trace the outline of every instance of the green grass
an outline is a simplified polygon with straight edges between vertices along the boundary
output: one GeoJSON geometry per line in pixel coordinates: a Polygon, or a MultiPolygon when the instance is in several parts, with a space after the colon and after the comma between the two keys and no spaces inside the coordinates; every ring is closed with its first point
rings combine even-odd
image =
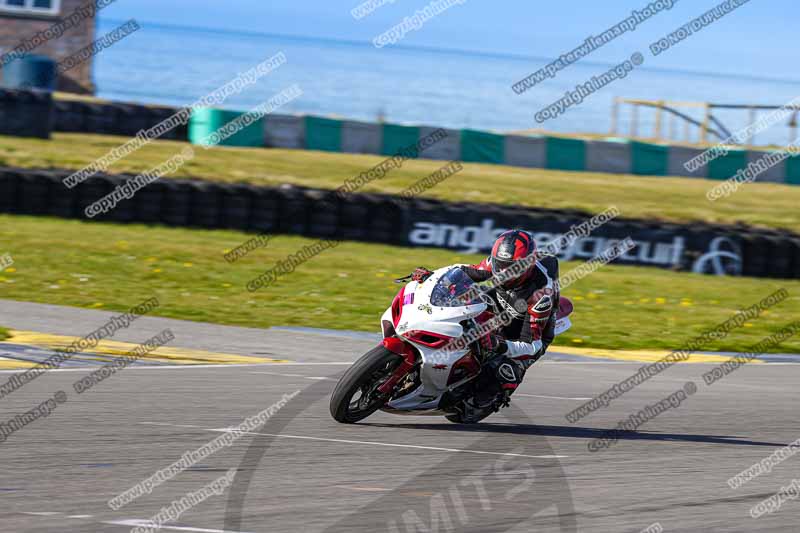
{"type": "MultiPolygon", "coordinates": [[[[708,180],[558,171],[493,165],[465,164],[464,170],[424,194],[449,201],[473,201],[552,208],[573,208],[597,214],[616,204],[624,217],[668,220],[677,222],[698,221],[733,223],[738,221],[757,226],[791,229],[800,233],[800,219],[796,206],[800,204],[800,187],[765,183],[748,184],[730,197],[713,202],[706,201],[705,193],[718,182],[708,180]]],[[[231,182],[244,181],[265,186],[287,183],[332,189],[381,161],[381,156],[275,149],[253,149],[218,147],[207,151],[198,148],[196,158],[178,171],[173,177],[193,177],[231,182]]],[[[74,134],[55,134],[51,141],[0,136],[0,165],[34,168],[81,168],[128,140],[121,137],[74,134]]],[[[425,160],[407,161],[403,167],[364,187],[364,191],[397,193],[412,183],[441,167],[446,162],[425,160]]],[[[116,163],[110,172],[142,172],[162,163],[180,150],[185,144],[171,141],[158,141],[116,163]]]]}
{"type": "MultiPolygon", "coordinates": [[[[12,253],[16,264],[0,274],[0,298],[120,311],[156,294],[162,305],[152,314],[167,317],[253,327],[298,326],[378,331],[379,318],[399,287],[391,281],[420,265],[436,267],[457,262],[476,262],[480,257],[439,250],[403,248],[348,242],[324,251],[272,285],[252,294],[244,288],[248,281],[313,240],[280,235],[231,265],[223,259],[223,254],[253,236],[230,231],[210,231],[87,222],[19,216],[0,216],[0,251],[12,253]]],[[[709,350],[741,350],[800,317],[800,282],[705,276],[648,268],[607,266],[565,290],[564,294],[575,300],[574,328],[557,342],[573,346],[609,348],[674,348],[783,286],[791,297],[722,340],[708,345],[709,350]]],[[[775,350],[800,352],[800,339],[791,339],[775,350]]],[[[564,263],[562,274],[578,264],[564,263]]]]}
{"type": "Polygon", "coordinates": [[[2,341],[6,339],[10,336],[8,329],[1,327],[0,328],[0,341],[2,341]]]}

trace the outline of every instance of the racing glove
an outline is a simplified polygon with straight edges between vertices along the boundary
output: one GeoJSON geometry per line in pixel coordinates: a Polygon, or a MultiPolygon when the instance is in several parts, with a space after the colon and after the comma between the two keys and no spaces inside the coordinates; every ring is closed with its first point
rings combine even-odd
{"type": "Polygon", "coordinates": [[[433,273],[433,272],[424,267],[417,267],[412,274],[412,280],[421,283],[430,277],[433,273]]]}

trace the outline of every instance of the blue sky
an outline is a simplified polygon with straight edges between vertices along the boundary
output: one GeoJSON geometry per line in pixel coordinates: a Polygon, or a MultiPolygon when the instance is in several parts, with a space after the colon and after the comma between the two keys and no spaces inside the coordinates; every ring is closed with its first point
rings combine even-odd
{"type": "MultiPolygon", "coordinates": [[[[467,0],[464,4],[455,6],[404,39],[402,45],[435,47],[527,56],[553,57],[572,49],[590,35],[595,35],[629,15],[631,10],[644,8],[651,0],[578,0],[546,1],[524,0],[467,0]]],[[[230,0],[223,2],[208,0],[119,0],[101,13],[103,17],[114,19],[135,18],[140,21],[189,26],[369,42],[376,36],[428,4],[430,0],[394,0],[362,20],[354,20],[349,11],[364,0],[230,0]]],[[[800,18],[800,4],[795,0],[753,0],[664,54],[648,62],[648,67],[790,79],[800,79],[794,68],[797,53],[793,44],[800,18]]],[[[678,0],[672,8],[641,24],[637,29],[592,54],[589,61],[617,63],[638,49],[645,53],[649,44],[718,4],[719,0],[678,0]]]]}

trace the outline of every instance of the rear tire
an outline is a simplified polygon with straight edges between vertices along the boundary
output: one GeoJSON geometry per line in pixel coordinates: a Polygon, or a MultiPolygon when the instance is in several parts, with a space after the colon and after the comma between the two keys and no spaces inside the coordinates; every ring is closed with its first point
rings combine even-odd
{"type": "Polygon", "coordinates": [[[389,377],[402,360],[401,356],[388,350],[384,346],[380,345],[366,353],[349,368],[337,383],[330,400],[330,413],[335,420],[341,423],[355,423],[371,415],[386,403],[386,398],[375,398],[370,394],[380,382],[389,377]],[[360,392],[361,394],[354,403],[353,397],[360,392]]]}
{"type": "Polygon", "coordinates": [[[462,424],[475,424],[490,416],[493,412],[487,412],[474,417],[470,417],[468,418],[463,415],[463,413],[459,413],[454,415],[446,415],[445,418],[449,421],[453,423],[462,424]]]}
{"type": "Polygon", "coordinates": [[[444,416],[448,421],[459,424],[474,424],[479,422],[496,412],[496,410],[489,408],[484,408],[483,410],[479,410],[471,405],[475,398],[469,398],[462,401],[461,404],[462,410],[461,410],[454,414],[444,416]]]}

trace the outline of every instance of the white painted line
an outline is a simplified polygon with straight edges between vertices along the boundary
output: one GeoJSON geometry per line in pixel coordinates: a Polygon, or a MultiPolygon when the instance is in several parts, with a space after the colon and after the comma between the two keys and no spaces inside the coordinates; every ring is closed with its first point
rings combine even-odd
{"type": "Polygon", "coordinates": [[[202,429],[202,426],[190,425],[176,424],[161,422],[139,422],[139,424],[144,425],[162,426],[175,427],[189,428],[198,429],[202,429]]]}
{"type": "MultiPolygon", "coordinates": [[[[319,366],[352,365],[353,362],[307,363],[275,363],[228,364],[179,365],[143,366],[130,366],[126,368],[126,372],[141,370],[180,370],[255,367],[298,366],[319,366]]],[[[640,366],[649,362],[621,361],[585,361],[542,361],[537,364],[556,365],[635,365],[640,366]]],[[[97,366],[87,366],[85,367],[47,370],[46,372],[83,372],[96,370],[103,367],[97,366]]],[[[800,366],[800,362],[796,363],[784,362],[766,362],[762,364],[749,365],[749,368],[767,368],[771,366],[800,366]]],[[[22,373],[30,369],[27,368],[8,370],[0,370],[0,374],[12,373],[22,373]]],[[[718,365],[721,363],[676,363],[676,365],[718,365]]]]}
{"type": "MultiPolygon", "coordinates": [[[[293,435],[263,433],[257,432],[244,432],[245,434],[265,436],[270,436],[278,438],[298,439],[349,444],[371,445],[376,446],[405,448],[426,450],[447,452],[479,454],[483,455],[506,456],[546,459],[566,458],[570,456],[560,455],[526,455],[522,454],[461,449],[435,447],[415,445],[390,443],[370,441],[362,441],[293,435]]],[[[216,429],[205,429],[208,431],[226,433],[230,432],[230,428],[220,428],[216,429]]]]}
{"type": "MultiPolygon", "coordinates": [[[[641,366],[641,365],[653,363],[653,361],[542,361],[536,364],[560,365],[636,365],[641,366]]],[[[775,362],[763,361],[759,364],[747,365],[752,368],[762,368],[779,365],[787,365],[796,366],[800,365],[800,361],[796,362],[775,362]]],[[[713,365],[716,366],[722,364],[721,362],[678,362],[674,365],[687,366],[713,365]]]]}
{"type": "MultiPolygon", "coordinates": [[[[137,366],[133,365],[126,368],[125,371],[142,370],[171,370],[180,369],[184,370],[199,369],[206,369],[213,368],[215,369],[237,367],[261,367],[288,364],[290,363],[251,363],[247,364],[228,364],[172,365],[150,366],[137,366]]],[[[103,368],[100,366],[87,366],[76,368],[60,368],[47,370],[46,373],[53,372],[85,372],[103,368]]],[[[5,370],[0,370],[0,373],[21,373],[30,369],[24,367],[23,369],[5,370]]]]}
{"type": "Polygon", "coordinates": [[[272,364],[283,366],[312,366],[345,365],[352,365],[355,361],[349,362],[300,362],[278,363],[274,363],[272,364]]]}
{"type": "MultiPolygon", "coordinates": [[[[247,533],[227,530],[202,528],[179,526],[161,525],[158,529],[181,531],[186,531],[204,533],[247,533]]],[[[106,524],[133,527],[151,527],[152,522],[148,520],[126,519],[128,520],[107,521],[102,523],[106,524]]]]}
{"type": "Polygon", "coordinates": [[[512,400],[514,396],[532,397],[550,399],[566,400],[585,401],[593,399],[589,397],[564,397],[552,396],[529,394],[520,393],[516,393],[512,395],[512,400]]]}
{"type": "Polygon", "coordinates": [[[36,516],[51,516],[63,514],[59,512],[24,512],[21,514],[24,514],[36,516]]]}
{"type": "MultiPolygon", "coordinates": [[[[536,364],[563,365],[638,365],[640,366],[647,363],[643,361],[541,361],[536,364]]],[[[678,362],[676,364],[686,364],[678,362]]]]}
{"type": "Polygon", "coordinates": [[[83,519],[90,518],[94,515],[82,514],[84,515],[73,515],[67,516],[67,518],[74,519],[83,519]]]}
{"type": "Polygon", "coordinates": [[[326,380],[335,381],[335,379],[326,377],[321,377],[307,376],[299,374],[292,374],[269,372],[259,371],[249,372],[252,374],[262,374],[279,376],[284,377],[297,377],[306,379],[317,380],[326,380]]]}

